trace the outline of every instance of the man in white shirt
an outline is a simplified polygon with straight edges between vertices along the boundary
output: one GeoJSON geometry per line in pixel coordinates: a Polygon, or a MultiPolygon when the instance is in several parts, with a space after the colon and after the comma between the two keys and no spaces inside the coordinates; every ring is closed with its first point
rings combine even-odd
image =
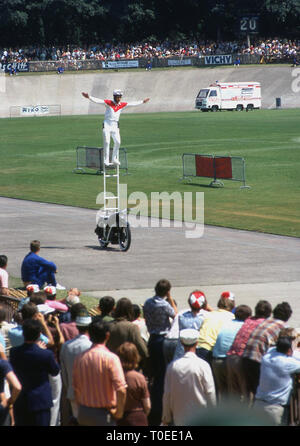
{"type": "Polygon", "coordinates": [[[9,276],[7,271],[6,271],[8,260],[7,256],[5,255],[0,255],[0,294],[8,296],[9,295],[8,282],[8,278],[9,276]]]}
{"type": "Polygon", "coordinates": [[[216,405],[216,395],[214,381],[211,369],[207,362],[196,355],[196,348],[199,334],[198,330],[190,329],[185,329],[180,331],[180,339],[184,347],[185,353],[183,357],[170,363],[167,369],[165,380],[163,400],[163,412],[162,421],[164,425],[184,426],[189,424],[189,420],[202,408],[216,405]]]}
{"type": "Polygon", "coordinates": [[[112,165],[109,162],[109,156],[110,138],[112,137],[114,144],[112,158],[112,163],[116,165],[120,165],[119,159],[119,149],[121,141],[120,137],[119,126],[119,120],[121,112],[125,107],[132,106],[137,106],[147,102],[151,99],[147,98],[143,100],[132,102],[120,102],[123,95],[122,90],[113,90],[113,100],[105,99],[105,100],[97,98],[91,96],[87,93],[82,92],[83,97],[88,99],[95,103],[100,104],[104,104],[106,108],[104,120],[103,125],[103,135],[104,157],[104,162],[106,166],[112,165]]]}

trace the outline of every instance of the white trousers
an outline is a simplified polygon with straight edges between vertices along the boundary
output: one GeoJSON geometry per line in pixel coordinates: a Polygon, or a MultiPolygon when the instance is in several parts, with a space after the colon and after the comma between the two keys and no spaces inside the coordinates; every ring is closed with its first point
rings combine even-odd
{"type": "Polygon", "coordinates": [[[51,415],[50,426],[56,426],[60,425],[60,400],[62,389],[62,385],[61,372],[59,372],[59,374],[55,376],[53,376],[49,375],[49,380],[51,387],[52,394],[53,406],[51,409],[51,415]]]}
{"type": "Polygon", "coordinates": [[[104,122],[103,127],[103,137],[104,157],[104,161],[105,163],[109,163],[110,146],[110,139],[112,138],[114,143],[112,156],[112,160],[118,159],[119,155],[119,150],[121,142],[119,129],[118,124],[119,123],[110,123],[104,122]]]}

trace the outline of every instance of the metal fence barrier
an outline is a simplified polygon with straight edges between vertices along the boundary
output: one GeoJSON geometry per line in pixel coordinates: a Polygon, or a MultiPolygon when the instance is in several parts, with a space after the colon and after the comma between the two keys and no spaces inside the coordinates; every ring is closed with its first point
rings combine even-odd
{"type": "MultiPolygon", "coordinates": [[[[96,147],[78,146],[76,149],[76,168],[72,170],[75,173],[87,173],[86,169],[96,170],[96,174],[103,174],[103,148],[96,147]]],[[[119,160],[120,164],[119,169],[124,170],[127,175],[128,173],[128,169],[127,152],[125,148],[119,148],[119,160]]],[[[110,152],[110,157],[111,159],[113,149],[111,147],[110,152]]]]}

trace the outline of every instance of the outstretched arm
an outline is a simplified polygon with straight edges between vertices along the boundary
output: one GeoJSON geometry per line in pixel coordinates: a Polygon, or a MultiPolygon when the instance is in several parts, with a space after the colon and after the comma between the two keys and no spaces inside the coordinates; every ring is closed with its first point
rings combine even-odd
{"type": "Polygon", "coordinates": [[[96,98],[89,95],[88,93],[82,92],[82,96],[90,100],[95,103],[102,104],[104,104],[104,100],[102,99],[96,98]]]}
{"type": "Polygon", "coordinates": [[[147,103],[150,99],[151,98],[146,98],[144,99],[139,101],[135,101],[129,102],[128,101],[127,106],[136,106],[140,105],[144,103],[147,103]]]}

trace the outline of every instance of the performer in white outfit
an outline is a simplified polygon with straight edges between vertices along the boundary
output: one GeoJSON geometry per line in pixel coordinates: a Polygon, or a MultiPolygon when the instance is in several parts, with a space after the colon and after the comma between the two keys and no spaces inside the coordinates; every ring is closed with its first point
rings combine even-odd
{"type": "Polygon", "coordinates": [[[132,106],[136,106],[140,105],[149,101],[149,97],[143,100],[132,102],[120,102],[123,95],[122,90],[114,90],[113,93],[114,100],[102,99],[96,98],[91,96],[87,93],[82,92],[82,95],[93,102],[99,104],[104,104],[106,108],[104,120],[103,125],[103,135],[104,157],[104,162],[106,166],[111,165],[109,161],[109,157],[110,139],[112,137],[114,144],[112,158],[112,163],[116,165],[120,165],[119,158],[119,149],[121,141],[120,137],[119,126],[119,120],[121,112],[125,107],[132,106]]]}

